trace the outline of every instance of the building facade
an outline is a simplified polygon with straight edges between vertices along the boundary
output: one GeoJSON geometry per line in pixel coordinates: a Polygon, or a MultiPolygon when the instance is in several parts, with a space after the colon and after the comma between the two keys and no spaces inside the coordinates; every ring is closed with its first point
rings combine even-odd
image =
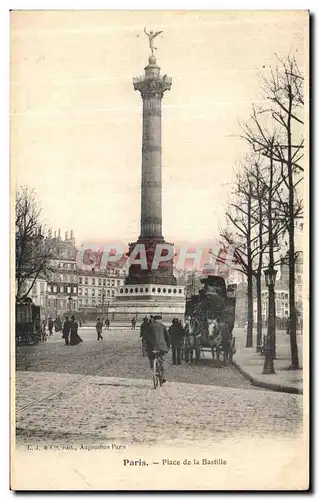
{"type": "Polygon", "coordinates": [[[88,317],[92,318],[100,314],[103,317],[107,316],[110,303],[114,301],[120,287],[124,284],[126,273],[123,268],[109,268],[105,271],[93,268],[91,270],[85,269],[80,269],[78,277],[78,311],[80,315],[84,319],[88,317]]]}

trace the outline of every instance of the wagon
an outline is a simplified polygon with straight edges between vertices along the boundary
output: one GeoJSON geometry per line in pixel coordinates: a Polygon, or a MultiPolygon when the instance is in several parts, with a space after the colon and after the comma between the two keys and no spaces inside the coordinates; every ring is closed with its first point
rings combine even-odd
{"type": "Polygon", "coordinates": [[[186,315],[192,324],[193,338],[189,337],[184,343],[184,357],[185,361],[192,361],[195,352],[195,358],[196,362],[200,361],[201,357],[205,357],[205,351],[211,352],[213,358],[219,359],[222,354],[225,361],[227,360],[232,361],[234,355],[236,351],[235,344],[235,339],[232,334],[235,318],[236,292],[236,285],[226,285],[225,279],[220,276],[209,276],[201,280],[204,286],[197,295],[194,295],[187,300],[186,307],[186,315]]]}
{"type": "Polygon", "coordinates": [[[40,307],[34,305],[31,299],[27,298],[16,301],[16,316],[15,327],[16,345],[22,345],[35,344],[39,343],[41,338],[40,327],[40,307]]]}

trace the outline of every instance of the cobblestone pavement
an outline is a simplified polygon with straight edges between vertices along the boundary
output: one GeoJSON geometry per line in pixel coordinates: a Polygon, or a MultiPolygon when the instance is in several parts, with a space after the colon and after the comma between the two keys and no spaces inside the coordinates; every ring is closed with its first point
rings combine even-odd
{"type": "Polygon", "coordinates": [[[185,364],[175,367],[169,366],[167,374],[168,382],[159,390],[153,391],[147,360],[142,358],[137,332],[110,331],[104,333],[105,341],[97,343],[93,331],[81,330],[80,334],[85,342],[78,346],[64,346],[58,333],[45,344],[19,348],[17,354],[16,391],[16,424],[17,442],[21,444],[32,441],[65,442],[66,438],[89,443],[94,441],[136,443],[181,443],[199,441],[211,443],[231,438],[235,441],[253,433],[263,438],[275,435],[282,440],[294,437],[300,428],[302,417],[301,396],[255,389],[231,366],[217,367],[208,361],[199,366],[189,366],[185,364]]]}
{"type": "MultiPolygon", "coordinates": [[[[103,331],[104,340],[97,342],[95,330],[80,329],[80,335],[83,339],[83,344],[75,346],[65,346],[60,334],[56,333],[45,343],[34,346],[19,347],[17,351],[17,370],[27,370],[118,377],[124,377],[141,379],[146,378],[150,380],[151,374],[147,358],[142,357],[138,330],[132,331],[128,330],[124,331],[118,330],[103,331]]],[[[254,388],[233,366],[225,366],[212,361],[210,353],[205,353],[205,358],[201,360],[199,365],[191,365],[187,363],[177,366],[172,365],[171,358],[171,352],[169,352],[165,366],[167,373],[167,377],[170,382],[181,382],[199,384],[210,384],[227,387],[254,388]]]]}
{"type": "Polygon", "coordinates": [[[263,391],[247,390],[171,382],[156,391],[153,390],[150,381],[143,379],[134,379],[69,375],[43,372],[39,378],[35,372],[17,372],[17,412],[16,421],[18,442],[38,441],[63,442],[67,438],[73,442],[82,441],[89,443],[96,441],[123,443],[182,443],[196,441],[217,442],[227,438],[233,438],[235,442],[252,433],[263,438],[275,435],[283,439],[293,436],[301,423],[300,396],[263,391]],[[51,393],[53,380],[57,387],[65,386],[53,394],[51,393]],[[25,407],[31,401],[35,402],[31,407],[25,407]]]}

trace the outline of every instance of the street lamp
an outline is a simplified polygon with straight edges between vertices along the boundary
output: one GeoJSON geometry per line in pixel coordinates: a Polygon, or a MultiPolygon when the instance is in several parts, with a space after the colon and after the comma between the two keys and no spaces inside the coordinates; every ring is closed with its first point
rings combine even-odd
{"type": "Polygon", "coordinates": [[[72,302],[72,298],[71,294],[68,298],[69,310],[70,315],[71,313],[71,306],[72,302]]]}
{"type": "Polygon", "coordinates": [[[102,296],[102,324],[104,320],[104,308],[105,294],[105,290],[103,287],[102,296]]]}
{"type": "Polygon", "coordinates": [[[275,352],[275,341],[276,319],[275,296],[275,286],[277,271],[272,267],[270,267],[264,271],[266,285],[269,291],[268,296],[268,317],[267,334],[265,350],[265,360],[263,370],[263,374],[274,374],[275,372],[274,366],[275,352]]]}
{"type": "Polygon", "coordinates": [[[58,318],[58,299],[59,295],[57,293],[56,298],[56,318],[58,318]]]}

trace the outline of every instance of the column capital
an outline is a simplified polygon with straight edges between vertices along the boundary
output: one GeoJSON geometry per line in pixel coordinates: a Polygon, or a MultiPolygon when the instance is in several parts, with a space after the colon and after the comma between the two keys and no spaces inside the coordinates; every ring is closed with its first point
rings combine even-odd
{"type": "Polygon", "coordinates": [[[134,89],[140,91],[143,100],[150,98],[157,98],[162,99],[165,91],[170,90],[172,83],[172,79],[166,75],[162,77],[158,76],[154,78],[148,78],[144,76],[133,78],[133,85],[134,89]]]}

